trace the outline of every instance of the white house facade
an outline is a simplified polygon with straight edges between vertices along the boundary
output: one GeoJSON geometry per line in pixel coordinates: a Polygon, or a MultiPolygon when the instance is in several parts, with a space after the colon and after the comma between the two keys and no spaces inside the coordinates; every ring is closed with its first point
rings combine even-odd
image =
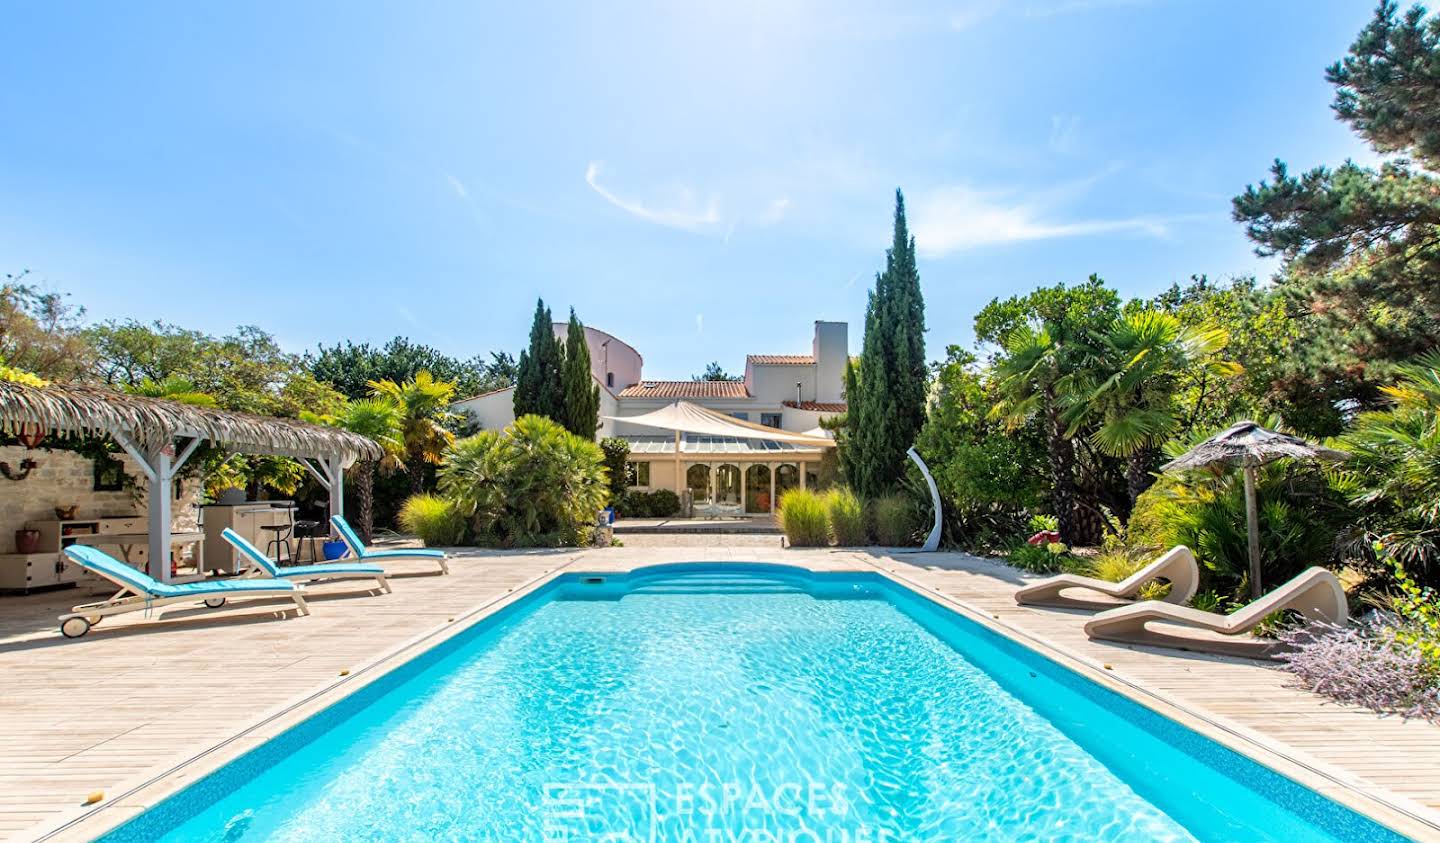
{"type": "MultiPolygon", "coordinates": [[[[810,354],[747,354],[743,381],[656,381],[643,379],[643,358],[635,348],[602,330],[585,328],[594,379],[601,389],[599,437],[618,436],[631,442],[629,464],[632,487],[644,490],[667,489],[680,493],[688,490],[698,514],[758,514],[770,512],[782,492],[816,482],[822,450],[753,438],[681,435],[678,461],[675,434],[623,421],[683,401],[759,425],[799,433],[816,430],[821,420],[845,412],[844,373],[848,357],[848,325],[843,322],[815,321],[810,354]]],[[[467,414],[483,429],[501,429],[513,421],[513,386],[455,402],[454,411],[467,414]]],[[[557,322],[555,332],[563,340],[567,326],[557,322]]]]}

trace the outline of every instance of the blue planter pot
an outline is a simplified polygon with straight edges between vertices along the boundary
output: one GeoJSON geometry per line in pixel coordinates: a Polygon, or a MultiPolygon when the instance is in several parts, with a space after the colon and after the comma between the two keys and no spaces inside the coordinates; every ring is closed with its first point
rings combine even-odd
{"type": "Polygon", "coordinates": [[[344,541],[338,540],[324,542],[322,546],[322,552],[325,560],[330,561],[339,559],[345,555],[347,551],[347,547],[344,541]]]}

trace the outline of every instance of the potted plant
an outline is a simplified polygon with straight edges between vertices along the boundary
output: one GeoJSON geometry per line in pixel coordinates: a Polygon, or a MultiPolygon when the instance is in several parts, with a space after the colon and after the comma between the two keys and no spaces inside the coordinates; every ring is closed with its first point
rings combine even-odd
{"type": "Polygon", "coordinates": [[[18,554],[33,554],[39,552],[41,537],[40,530],[22,528],[15,531],[15,542],[18,554]]]}

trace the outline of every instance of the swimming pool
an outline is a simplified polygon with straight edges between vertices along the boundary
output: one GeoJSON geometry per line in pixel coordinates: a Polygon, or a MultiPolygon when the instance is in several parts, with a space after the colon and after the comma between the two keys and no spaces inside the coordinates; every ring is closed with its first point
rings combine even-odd
{"type": "Polygon", "coordinates": [[[614,840],[871,841],[992,839],[1099,840],[1403,840],[1367,819],[877,574],[815,574],[781,566],[694,563],[643,569],[624,575],[564,575],[156,805],[103,838],[107,840],[614,840]]]}

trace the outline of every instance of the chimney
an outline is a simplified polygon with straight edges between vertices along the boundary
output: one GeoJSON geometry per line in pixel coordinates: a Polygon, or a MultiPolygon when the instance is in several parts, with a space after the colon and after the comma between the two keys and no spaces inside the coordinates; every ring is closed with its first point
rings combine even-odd
{"type": "Polygon", "coordinates": [[[821,402],[839,402],[843,400],[844,374],[849,355],[848,344],[848,325],[844,322],[816,321],[812,352],[816,368],[815,400],[821,402]]]}

